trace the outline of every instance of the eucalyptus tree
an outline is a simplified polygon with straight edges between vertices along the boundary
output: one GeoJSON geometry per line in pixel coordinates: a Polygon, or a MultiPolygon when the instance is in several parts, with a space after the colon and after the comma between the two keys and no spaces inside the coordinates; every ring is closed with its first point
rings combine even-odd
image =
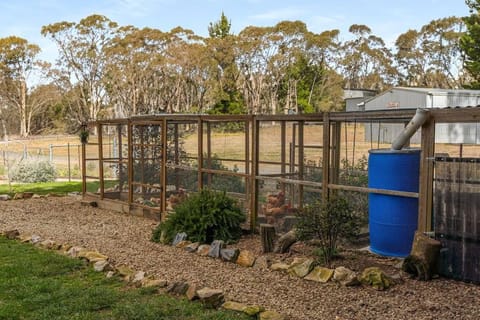
{"type": "Polygon", "coordinates": [[[107,108],[107,93],[103,82],[107,60],[105,50],[110,44],[111,40],[116,34],[118,27],[116,23],[101,15],[92,15],[75,22],[59,22],[41,27],[41,34],[53,40],[59,49],[59,57],[57,61],[57,65],[60,71],[60,77],[63,81],[64,88],[68,91],[77,91],[79,102],[75,111],[76,119],[79,122],[96,119],[109,116],[107,108]]]}
{"type": "MultiPolygon", "coordinates": [[[[18,124],[20,136],[25,137],[30,134],[32,119],[35,115],[39,114],[49,98],[46,96],[39,97],[35,95],[31,96],[31,92],[35,90],[34,79],[32,79],[35,71],[40,71],[43,65],[38,56],[40,49],[37,45],[30,43],[25,39],[14,36],[5,37],[0,39],[0,115],[5,136],[7,115],[16,115],[7,119],[11,122],[18,124]]],[[[40,74],[36,73],[37,79],[40,82],[40,74]]]]}
{"type": "Polygon", "coordinates": [[[454,17],[449,17],[431,21],[419,30],[409,30],[398,37],[395,43],[397,50],[395,57],[401,77],[401,83],[408,86],[436,87],[441,88],[455,88],[462,87],[463,83],[462,75],[462,59],[459,45],[460,39],[463,33],[463,24],[460,18],[454,17]]]}
{"type": "Polygon", "coordinates": [[[342,54],[341,72],[345,79],[345,87],[353,89],[364,89],[383,90],[395,84],[397,77],[397,71],[393,64],[393,54],[386,46],[382,38],[373,35],[371,30],[368,26],[355,24],[349,27],[349,31],[355,38],[345,42],[341,50],[342,54]]]}

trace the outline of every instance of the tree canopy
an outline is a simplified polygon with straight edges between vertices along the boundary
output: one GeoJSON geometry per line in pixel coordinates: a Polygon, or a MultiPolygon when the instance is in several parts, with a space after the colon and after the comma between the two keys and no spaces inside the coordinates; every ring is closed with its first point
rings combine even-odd
{"type": "Polygon", "coordinates": [[[172,113],[274,114],[281,113],[306,113],[344,109],[343,89],[373,89],[379,92],[397,85],[446,88],[480,87],[480,0],[466,0],[472,15],[463,18],[449,17],[434,20],[417,30],[407,30],[396,39],[392,48],[366,25],[355,24],[350,27],[348,40],[342,41],[339,30],[327,30],[314,34],[303,21],[281,21],[272,26],[248,26],[235,35],[232,31],[232,23],[222,11],[219,19],[208,24],[208,37],[201,37],[190,30],[178,27],[169,31],[131,26],[122,26],[102,15],[92,15],[75,22],[56,22],[42,27],[41,34],[53,41],[59,50],[58,60],[52,65],[38,60],[39,47],[15,36],[0,39],[0,121],[12,114],[18,114],[18,125],[8,126],[3,122],[4,133],[20,128],[18,133],[22,135],[53,129],[75,131],[82,122],[90,120],[167,112],[172,113]],[[33,69],[40,74],[35,85],[28,78],[33,69]]]}

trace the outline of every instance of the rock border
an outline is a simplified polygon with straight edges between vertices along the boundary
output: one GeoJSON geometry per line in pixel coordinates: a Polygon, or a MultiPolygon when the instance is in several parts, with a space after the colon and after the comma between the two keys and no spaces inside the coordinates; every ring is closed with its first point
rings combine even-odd
{"type": "MultiPolygon", "coordinates": [[[[240,312],[252,317],[263,320],[286,320],[286,317],[272,310],[267,310],[262,306],[245,304],[225,299],[224,290],[205,287],[198,287],[187,282],[176,282],[170,283],[164,279],[157,279],[152,275],[147,275],[147,272],[135,270],[126,265],[115,266],[109,261],[109,257],[95,250],[90,250],[83,247],[57,243],[53,240],[49,239],[42,239],[41,236],[34,234],[21,234],[18,229],[0,231],[0,235],[10,240],[17,240],[23,243],[30,243],[39,248],[46,250],[54,251],[60,254],[73,258],[85,260],[96,272],[103,272],[107,278],[117,276],[126,283],[138,288],[156,288],[158,293],[166,293],[175,296],[184,296],[190,301],[197,300],[207,308],[222,309],[233,311],[240,312]]],[[[240,252],[238,249],[220,249],[232,251],[225,251],[218,257],[225,261],[237,262],[240,252]]],[[[179,244],[186,241],[182,241],[175,246],[186,249],[191,243],[179,244]]]]}

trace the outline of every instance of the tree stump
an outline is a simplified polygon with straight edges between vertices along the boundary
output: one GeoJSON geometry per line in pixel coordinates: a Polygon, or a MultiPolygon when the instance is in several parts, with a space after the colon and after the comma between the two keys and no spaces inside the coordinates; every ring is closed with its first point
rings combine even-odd
{"type": "Polygon", "coordinates": [[[436,270],[437,261],[441,247],[441,243],[438,241],[430,238],[422,233],[416,230],[411,252],[409,256],[405,258],[402,267],[404,271],[411,274],[419,280],[423,280],[426,281],[431,279],[436,270]]]}
{"type": "Polygon", "coordinates": [[[273,251],[275,235],[275,229],[273,225],[269,224],[260,224],[260,231],[261,241],[263,253],[267,253],[273,251]]]}
{"type": "Polygon", "coordinates": [[[277,241],[274,248],[273,252],[276,253],[286,253],[289,249],[297,240],[296,234],[295,233],[295,229],[293,229],[281,236],[277,241]]]}

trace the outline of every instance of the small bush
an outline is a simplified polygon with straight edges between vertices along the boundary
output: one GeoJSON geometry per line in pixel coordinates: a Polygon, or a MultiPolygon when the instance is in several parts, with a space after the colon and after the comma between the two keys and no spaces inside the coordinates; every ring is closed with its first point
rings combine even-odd
{"type": "Polygon", "coordinates": [[[337,241],[340,236],[351,237],[355,235],[358,231],[358,222],[348,201],[342,197],[338,196],[331,199],[326,203],[316,202],[312,205],[306,206],[303,211],[299,214],[299,219],[296,228],[296,233],[299,240],[318,240],[319,247],[317,251],[324,263],[329,264],[331,260],[337,253],[337,241]]]}
{"type": "Polygon", "coordinates": [[[21,161],[12,169],[10,173],[10,177],[11,181],[17,182],[28,183],[47,182],[51,182],[55,180],[55,168],[50,162],[46,161],[21,161]]]}
{"type": "Polygon", "coordinates": [[[184,232],[188,235],[188,239],[194,242],[209,243],[215,240],[222,240],[228,243],[233,242],[239,239],[241,235],[241,229],[240,225],[245,221],[245,217],[235,200],[227,196],[225,192],[216,192],[208,189],[204,189],[199,192],[189,196],[186,200],[177,205],[173,213],[169,215],[167,220],[161,223],[154,231],[152,237],[152,241],[159,242],[161,233],[163,233],[165,241],[171,242],[177,233],[184,232]]]}

